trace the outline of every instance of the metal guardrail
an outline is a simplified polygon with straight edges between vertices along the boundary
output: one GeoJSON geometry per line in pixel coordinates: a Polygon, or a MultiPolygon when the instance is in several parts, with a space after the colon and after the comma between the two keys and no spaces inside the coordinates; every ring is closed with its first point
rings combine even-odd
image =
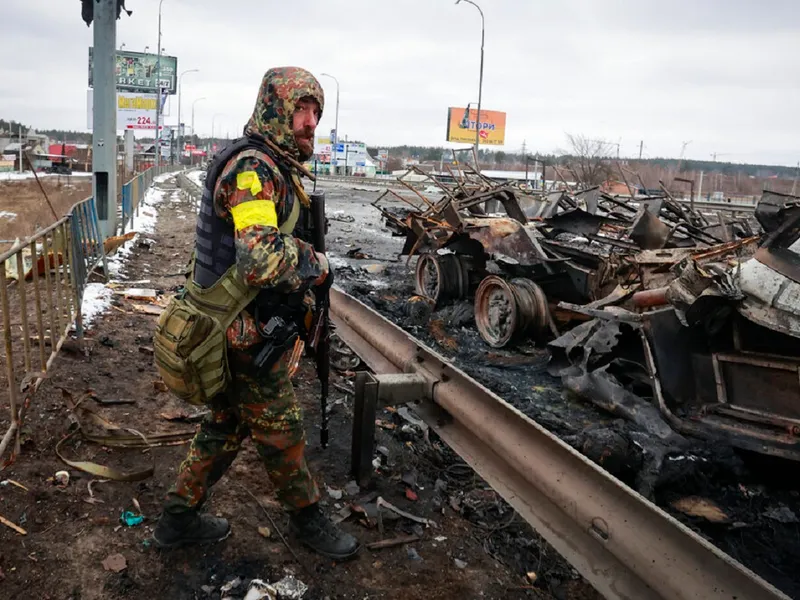
{"type": "Polygon", "coordinates": [[[443,358],[355,298],[335,288],[331,290],[331,315],[338,336],[379,375],[357,378],[354,417],[353,456],[372,461],[373,443],[359,445],[356,440],[373,439],[364,432],[374,431],[376,407],[412,402],[421,418],[606,598],[622,600],[788,600],[787,596],[602,469],[443,358]]]}
{"type": "Polygon", "coordinates": [[[178,175],[178,186],[181,190],[184,198],[189,199],[198,207],[202,196],[202,187],[189,178],[185,172],[183,172],[178,175]]]}
{"type": "Polygon", "coordinates": [[[121,219],[120,223],[121,231],[123,235],[132,222],[134,216],[138,216],[139,206],[142,201],[147,190],[152,184],[155,177],[165,173],[174,172],[178,168],[171,166],[164,166],[160,167],[152,167],[141,173],[122,186],[121,195],[121,219]]]}
{"type": "MultiPolygon", "coordinates": [[[[74,324],[77,337],[83,336],[81,305],[85,288],[91,273],[105,257],[94,199],[88,198],[75,204],[66,215],[45,229],[22,241],[0,255],[0,308],[2,312],[5,369],[10,409],[10,425],[0,441],[0,458],[13,443],[12,453],[4,465],[10,464],[20,451],[20,431],[32,397],[39,388],[74,324]]],[[[121,228],[124,233],[154,177],[166,172],[175,171],[173,167],[150,168],[121,187],[121,228]]]]}

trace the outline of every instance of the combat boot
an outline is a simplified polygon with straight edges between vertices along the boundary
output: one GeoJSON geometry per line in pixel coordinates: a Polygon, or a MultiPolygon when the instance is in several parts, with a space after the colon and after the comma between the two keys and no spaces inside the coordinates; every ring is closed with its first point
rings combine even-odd
{"type": "Polygon", "coordinates": [[[291,527],[299,541],[321,555],[340,561],[354,557],[360,549],[360,544],[356,538],[335,526],[323,513],[319,506],[315,503],[292,514],[291,519],[291,527]]]}
{"type": "Polygon", "coordinates": [[[207,514],[194,511],[186,511],[188,512],[175,514],[164,511],[155,529],[153,535],[154,540],[160,548],[173,548],[185,545],[211,543],[223,540],[230,535],[230,525],[226,519],[211,516],[207,514]]]}

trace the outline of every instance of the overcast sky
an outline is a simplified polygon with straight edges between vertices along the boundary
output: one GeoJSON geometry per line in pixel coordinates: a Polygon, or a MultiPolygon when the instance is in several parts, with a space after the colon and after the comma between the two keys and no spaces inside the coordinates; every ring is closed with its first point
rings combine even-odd
{"type": "MultiPolygon", "coordinates": [[[[524,139],[530,152],[566,149],[566,132],[620,142],[622,156],[636,156],[643,139],[645,157],[678,156],[685,141],[687,158],[707,159],[716,151],[719,160],[794,165],[800,158],[800,0],[478,0],[487,21],[483,108],[507,112],[506,151],[520,151],[524,139]]],[[[445,145],[446,108],[477,101],[480,48],[480,15],[474,6],[449,0],[349,0],[345,2],[264,0],[163,0],[162,45],[167,54],[178,56],[178,70],[201,69],[183,77],[183,121],[188,123],[192,100],[204,96],[196,110],[196,126],[200,134],[210,134],[214,114],[218,130],[236,135],[249,116],[263,71],[273,66],[295,65],[335,75],[340,83],[340,133],[376,146],[402,144],[445,145]]],[[[92,30],[81,21],[79,0],[2,0],[0,82],[0,116],[41,128],[86,129],[87,48],[92,42],[92,30]]],[[[158,0],[126,0],[134,16],[118,20],[117,45],[138,51],[156,48],[158,0]]],[[[334,122],[336,87],[332,79],[321,77],[328,101],[319,132],[329,132],[334,122]]],[[[175,99],[167,123],[178,122],[175,99]]]]}

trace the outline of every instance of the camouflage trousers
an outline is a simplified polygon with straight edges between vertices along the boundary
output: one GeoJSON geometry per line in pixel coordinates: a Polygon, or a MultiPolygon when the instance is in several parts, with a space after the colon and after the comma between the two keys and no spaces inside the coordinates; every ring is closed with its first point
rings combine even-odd
{"type": "Polygon", "coordinates": [[[278,499],[286,510],[297,510],[319,501],[319,490],[307,466],[304,455],[306,442],[301,409],[296,400],[287,369],[286,355],[267,373],[256,375],[247,364],[248,357],[242,352],[229,351],[232,380],[227,389],[210,401],[210,414],[206,416],[191,444],[188,456],[181,465],[176,483],[168,492],[164,511],[174,513],[196,509],[205,501],[210,487],[220,479],[236,457],[244,440],[250,436],[266,468],[267,473],[275,488],[278,499]]]}

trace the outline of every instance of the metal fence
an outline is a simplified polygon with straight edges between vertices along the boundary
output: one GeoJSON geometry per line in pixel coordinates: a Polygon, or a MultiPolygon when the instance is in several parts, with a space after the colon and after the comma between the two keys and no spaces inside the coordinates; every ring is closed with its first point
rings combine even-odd
{"type": "Polygon", "coordinates": [[[120,221],[121,233],[124,234],[131,223],[134,215],[138,216],[139,206],[144,198],[145,193],[152,183],[154,178],[158,175],[168,172],[175,171],[174,167],[166,166],[164,167],[153,167],[141,173],[122,186],[120,203],[121,209],[120,221]]]}
{"type": "MultiPolygon", "coordinates": [[[[91,273],[105,257],[94,199],[89,198],[74,205],[66,215],[47,228],[16,244],[0,256],[0,306],[2,317],[7,392],[10,406],[10,425],[0,441],[0,458],[11,445],[11,455],[0,468],[12,462],[20,450],[20,431],[33,395],[39,388],[59,351],[69,336],[73,325],[79,338],[83,335],[81,308],[83,293],[91,273]]],[[[121,211],[120,228],[124,234],[155,176],[175,170],[174,166],[149,169],[123,185],[120,201],[121,211]]]]}

